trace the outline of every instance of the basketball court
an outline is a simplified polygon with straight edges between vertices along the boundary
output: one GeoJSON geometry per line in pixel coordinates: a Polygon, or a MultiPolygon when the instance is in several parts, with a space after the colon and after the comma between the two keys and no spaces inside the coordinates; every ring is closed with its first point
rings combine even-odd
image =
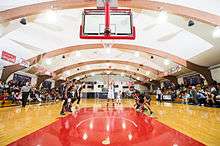
{"type": "Polygon", "coordinates": [[[100,102],[95,102],[97,101],[89,99],[82,101],[82,108],[78,111],[68,115],[60,117],[58,113],[61,103],[41,106],[31,105],[26,109],[24,110],[18,107],[6,108],[1,109],[1,144],[4,145],[8,144],[11,145],[104,145],[105,141],[107,145],[121,145],[121,143],[128,145],[144,145],[149,144],[153,145],[218,145],[219,141],[218,133],[219,125],[217,124],[219,120],[219,109],[195,107],[196,106],[164,103],[165,104],[153,103],[152,106],[156,116],[151,117],[147,114],[136,113],[132,107],[132,100],[124,100],[122,107],[111,108],[107,111],[104,101],[100,102]]]}
{"type": "Polygon", "coordinates": [[[220,61],[219,57],[220,51],[220,2],[216,0],[177,1],[173,0],[59,0],[18,0],[14,1],[2,0],[0,6],[0,145],[17,146],[146,146],[201,146],[205,145],[216,146],[220,145],[220,61]]]}

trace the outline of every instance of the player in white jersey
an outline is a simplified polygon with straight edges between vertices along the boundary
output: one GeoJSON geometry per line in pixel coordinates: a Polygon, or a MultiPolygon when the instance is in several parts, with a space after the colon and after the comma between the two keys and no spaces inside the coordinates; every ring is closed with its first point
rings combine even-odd
{"type": "Polygon", "coordinates": [[[119,89],[119,91],[116,98],[116,104],[119,105],[121,104],[121,101],[122,93],[119,89]]]}
{"type": "Polygon", "coordinates": [[[109,84],[108,92],[107,101],[107,108],[109,105],[109,101],[112,100],[113,108],[114,106],[114,101],[115,97],[114,96],[114,86],[112,82],[109,84]]]}

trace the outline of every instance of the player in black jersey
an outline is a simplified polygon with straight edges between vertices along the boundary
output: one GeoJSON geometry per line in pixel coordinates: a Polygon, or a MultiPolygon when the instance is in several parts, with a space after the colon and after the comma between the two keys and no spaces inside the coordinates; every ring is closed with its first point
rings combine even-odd
{"type": "Polygon", "coordinates": [[[74,84],[75,80],[71,81],[67,83],[66,82],[65,89],[62,91],[64,92],[63,95],[64,102],[62,106],[61,112],[60,113],[61,115],[65,115],[65,111],[72,112],[71,110],[72,104],[72,99],[73,101],[75,94],[74,96],[73,90],[74,92],[74,84]]]}
{"type": "Polygon", "coordinates": [[[133,94],[134,100],[135,98],[135,103],[134,108],[135,106],[136,111],[140,112],[144,112],[144,110],[148,109],[151,115],[153,113],[150,107],[150,102],[151,100],[149,95],[140,94],[140,92],[136,90],[133,94]]]}
{"type": "MultiPolygon", "coordinates": [[[[83,83],[77,87],[76,90],[75,94],[77,102],[77,104],[75,108],[78,109],[79,107],[80,102],[81,98],[82,89],[85,88],[85,83],[83,83]]],[[[72,104],[74,102],[73,100],[72,104]]]]}

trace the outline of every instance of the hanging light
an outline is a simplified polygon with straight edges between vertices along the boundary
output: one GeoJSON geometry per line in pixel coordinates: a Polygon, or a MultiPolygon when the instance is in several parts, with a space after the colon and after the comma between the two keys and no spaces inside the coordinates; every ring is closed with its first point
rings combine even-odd
{"type": "Polygon", "coordinates": [[[45,60],[45,62],[47,65],[51,65],[52,63],[52,59],[49,58],[45,60]]]}
{"type": "Polygon", "coordinates": [[[166,66],[170,64],[170,61],[166,59],[165,58],[164,63],[166,66]]]}
{"type": "Polygon", "coordinates": [[[139,55],[141,54],[137,51],[136,50],[134,56],[137,57],[141,56],[139,55]]]}
{"type": "Polygon", "coordinates": [[[75,77],[76,80],[79,80],[81,78],[79,77],[75,77]]]}
{"type": "Polygon", "coordinates": [[[110,71],[106,71],[107,75],[108,74],[112,73],[110,71]]]}
{"type": "Polygon", "coordinates": [[[150,75],[150,71],[146,71],[146,74],[147,76],[150,75]]]}
{"type": "Polygon", "coordinates": [[[81,55],[80,51],[76,51],[76,52],[75,56],[78,57],[82,56],[81,55]]]}
{"type": "Polygon", "coordinates": [[[106,48],[106,53],[109,54],[111,53],[111,48],[106,48]]]}
{"type": "Polygon", "coordinates": [[[91,73],[91,76],[95,76],[95,73],[91,73]]]}
{"type": "Polygon", "coordinates": [[[161,11],[159,14],[158,19],[157,17],[157,21],[159,24],[164,23],[167,21],[168,16],[166,11],[161,11]]]}
{"type": "Polygon", "coordinates": [[[90,70],[91,68],[88,64],[86,67],[87,70],[90,70]]]}
{"type": "Polygon", "coordinates": [[[47,10],[44,15],[44,17],[45,21],[51,24],[53,24],[57,22],[57,15],[55,11],[51,10],[47,10]]]}
{"type": "Polygon", "coordinates": [[[213,32],[213,38],[220,38],[220,26],[216,26],[213,32]]]}
{"type": "Polygon", "coordinates": [[[0,36],[3,35],[4,29],[3,25],[1,23],[0,25],[0,36]]]}

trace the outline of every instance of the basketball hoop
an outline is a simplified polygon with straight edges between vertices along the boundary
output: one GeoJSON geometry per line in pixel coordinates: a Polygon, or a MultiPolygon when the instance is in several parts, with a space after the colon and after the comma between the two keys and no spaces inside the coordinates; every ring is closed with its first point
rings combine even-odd
{"type": "Polygon", "coordinates": [[[107,49],[111,49],[113,45],[113,40],[101,40],[101,44],[102,43],[104,48],[107,49]]]}
{"type": "Polygon", "coordinates": [[[133,18],[132,14],[131,9],[119,9],[116,7],[112,7],[112,3],[113,1],[116,5],[117,0],[98,0],[97,3],[99,6],[101,3],[105,6],[103,7],[99,7],[96,9],[84,9],[83,13],[82,14],[82,23],[80,27],[80,38],[83,39],[112,39],[110,40],[119,39],[134,40],[136,36],[135,33],[135,28],[133,25],[133,18]],[[120,21],[123,20],[123,23],[120,21]]]}

